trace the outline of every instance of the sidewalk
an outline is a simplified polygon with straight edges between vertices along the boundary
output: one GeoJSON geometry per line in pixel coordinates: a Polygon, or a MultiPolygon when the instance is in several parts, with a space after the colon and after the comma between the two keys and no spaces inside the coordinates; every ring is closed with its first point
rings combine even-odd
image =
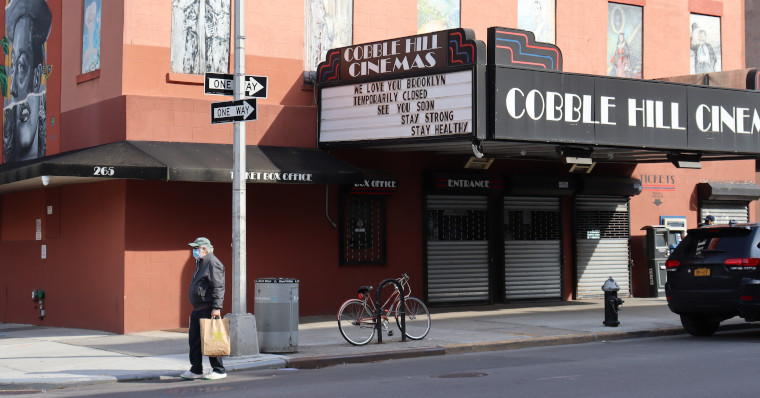
{"type": "MultiPolygon", "coordinates": [[[[228,372],[247,370],[282,368],[314,368],[346,363],[374,361],[388,359],[565,344],[676,334],[684,334],[678,316],[669,311],[664,299],[627,298],[619,315],[620,327],[605,327],[603,301],[597,300],[546,303],[504,304],[474,307],[432,308],[432,326],[429,334],[424,340],[402,342],[398,332],[391,337],[383,336],[383,344],[377,344],[377,336],[368,345],[357,347],[348,344],[340,334],[333,316],[300,318],[298,352],[281,355],[263,353],[252,357],[229,357],[224,360],[228,372]]],[[[88,330],[0,323],[0,390],[45,389],[77,385],[121,381],[175,378],[189,367],[187,355],[187,334],[183,331],[159,331],[120,335],[88,330]]],[[[722,324],[721,330],[746,324],[740,319],[735,318],[722,324]]]]}

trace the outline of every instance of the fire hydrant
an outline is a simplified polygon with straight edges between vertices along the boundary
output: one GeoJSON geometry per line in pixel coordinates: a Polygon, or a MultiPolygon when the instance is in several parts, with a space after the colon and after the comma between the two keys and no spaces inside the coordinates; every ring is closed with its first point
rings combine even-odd
{"type": "Polygon", "coordinates": [[[606,326],[611,326],[615,327],[619,326],[618,313],[620,311],[620,307],[624,301],[616,296],[620,288],[611,276],[602,287],[604,294],[605,315],[605,319],[603,323],[606,326]]]}

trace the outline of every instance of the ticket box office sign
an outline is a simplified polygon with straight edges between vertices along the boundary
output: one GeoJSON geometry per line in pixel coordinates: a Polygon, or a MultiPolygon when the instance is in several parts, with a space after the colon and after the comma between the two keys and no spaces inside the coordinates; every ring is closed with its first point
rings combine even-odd
{"type": "Polygon", "coordinates": [[[485,138],[485,44],[474,39],[474,33],[467,29],[454,29],[328,50],[325,61],[318,66],[319,140],[321,146],[386,144],[390,142],[416,142],[432,140],[485,138]]]}

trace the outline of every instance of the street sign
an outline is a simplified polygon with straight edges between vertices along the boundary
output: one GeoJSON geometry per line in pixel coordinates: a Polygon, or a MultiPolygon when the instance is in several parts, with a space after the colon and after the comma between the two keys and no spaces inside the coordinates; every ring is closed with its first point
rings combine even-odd
{"type": "MultiPolygon", "coordinates": [[[[232,74],[212,73],[206,73],[204,76],[204,93],[207,94],[232,96],[234,92],[234,77],[232,74]]],[[[267,98],[267,87],[268,77],[264,76],[244,75],[244,96],[254,98],[267,98]]]]}
{"type": "Polygon", "coordinates": [[[257,106],[256,99],[244,99],[242,100],[230,101],[211,103],[211,109],[212,113],[211,118],[211,123],[214,124],[238,122],[257,120],[257,106]]]}

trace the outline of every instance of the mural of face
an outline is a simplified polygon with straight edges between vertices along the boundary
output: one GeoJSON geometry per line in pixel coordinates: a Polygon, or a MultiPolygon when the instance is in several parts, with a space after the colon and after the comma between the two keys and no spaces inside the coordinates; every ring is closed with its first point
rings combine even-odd
{"type": "Polygon", "coordinates": [[[37,157],[37,146],[40,103],[39,91],[41,79],[41,71],[34,61],[33,51],[32,26],[33,21],[28,17],[21,17],[14,27],[14,37],[12,43],[11,66],[11,100],[13,104],[13,112],[15,119],[15,135],[12,142],[15,154],[15,160],[27,159],[37,157]]]}

